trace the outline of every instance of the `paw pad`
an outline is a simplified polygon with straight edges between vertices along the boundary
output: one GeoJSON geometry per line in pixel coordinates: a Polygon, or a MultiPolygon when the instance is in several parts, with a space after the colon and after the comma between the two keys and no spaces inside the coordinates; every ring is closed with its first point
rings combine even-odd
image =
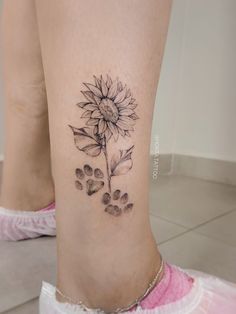
{"type": "Polygon", "coordinates": [[[114,216],[119,216],[123,213],[122,212],[126,213],[131,211],[133,207],[133,203],[128,203],[129,198],[128,193],[126,193],[122,194],[120,190],[116,190],[112,193],[109,193],[107,192],[103,194],[102,201],[103,205],[107,205],[104,211],[114,216]]]}
{"type": "Polygon", "coordinates": [[[85,186],[86,188],[86,193],[90,196],[102,189],[104,186],[104,180],[103,182],[104,175],[101,169],[97,168],[96,167],[93,171],[93,168],[87,164],[85,164],[83,168],[84,169],[78,168],[74,171],[77,178],[75,182],[75,187],[79,190],[83,190],[84,188],[83,180],[86,180],[85,186]]]}

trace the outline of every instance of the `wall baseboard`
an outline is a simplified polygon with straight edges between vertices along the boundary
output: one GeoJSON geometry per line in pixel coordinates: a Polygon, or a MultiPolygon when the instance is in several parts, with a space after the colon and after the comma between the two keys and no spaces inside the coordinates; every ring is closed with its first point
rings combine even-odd
{"type": "Polygon", "coordinates": [[[151,176],[152,176],[154,180],[158,174],[164,175],[171,174],[172,165],[173,155],[171,154],[160,154],[156,155],[151,155],[151,159],[150,166],[151,176]]]}
{"type": "Polygon", "coordinates": [[[173,163],[172,174],[180,174],[200,178],[206,180],[223,183],[227,184],[236,185],[236,162],[232,162],[224,160],[218,160],[207,158],[193,156],[189,156],[181,155],[174,154],[172,158],[173,158],[173,163]]]}
{"type": "Polygon", "coordinates": [[[207,158],[194,156],[190,156],[177,154],[164,154],[159,156],[151,155],[151,174],[152,178],[154,173],[154,167],[157,163],[157,159],[159,160],[158,163],[159,168],[157,173],[164,175],[172,174],[173,175],[182,175],[201,179],[225,184],[236,185],[236,162],[227,161],[223,160],[218,160],[207,158]]]}
{"type": "MultiPolygon", "coordinates": [[[[236,162],[227,161],[223,160],[218,160],[201,157],[183,155],[175,154],[161,154],[159,155],[151,155],[151,161],[150,174],[153,179],[157,178],[158,174],[163,175],[182,175],[201,179],[225,184],[236,185],[236,162]]],[[[2,167],[3,159],[3,155],[0,155],[0,174],[2,167]]]]}

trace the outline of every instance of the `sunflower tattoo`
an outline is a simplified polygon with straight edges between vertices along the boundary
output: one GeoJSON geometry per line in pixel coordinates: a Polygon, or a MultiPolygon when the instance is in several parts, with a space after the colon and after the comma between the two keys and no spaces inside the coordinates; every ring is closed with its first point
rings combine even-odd
{"type": "MultiPolygon", "coordinates": [[[[137,106],[130,90],[117,79],[113,80],[108,74],[105,80],[102,76],[98,77],[94,76],[95,84],[83,83],[87,90],[80,91],[86,100],[77,104],[84,112],[81,117],[87,119],[85,128],[77,128],[69,125],[74,135],[74,142],[77,149],[92,157],[96,157],[103,153],[106,163],[106,171],[108,192],[103,194],[102,203],[105,205],[104,199],[109,198],[109,205],[105,208],[105,212],[117,217],[123,212],[129,212],[133,207],[133,203],[126,204],[128,200],[128,193],[124,193],[126,201],[124,204],[124,197],[120,203],[125,205],[123,209],[116,204],[116,205],[110,203],[111,199],[117,201],[116,195],[118,190],[112,191],[111,183],[112,177],[126,174],[133,166],[132,155],[134,145],[124,150],[119,150],[109,159],[107,147],[110,140],[113,139],[115,143],[118,142],[120,136],[124,138],[131,137],[131,132],[134,131],[134,126],[138,117],[134,110],[137,106]]],[[[95,179],[89,178],[86,182],[87,189],[86,190],[88,195],[91,195],[103,188],[104,184],[103,180],[104,176],[102,170],[99,169],[100,178],[97,177],[98,169],[94,174],[95,179]]],[[[76,172],[77,179],[75,182],[76,186],[79,190],[83,190],[83,184],[80,180],[84,178],[86,174],[93,175],[93,169],[88,173],[88,167],[92,169],[89,165],[85,165],[83,170],[77,167],[76,172]]]]}

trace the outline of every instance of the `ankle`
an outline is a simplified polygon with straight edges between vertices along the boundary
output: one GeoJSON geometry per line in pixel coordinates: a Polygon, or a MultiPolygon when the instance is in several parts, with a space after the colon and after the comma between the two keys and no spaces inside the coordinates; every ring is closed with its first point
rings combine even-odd
{"type": "MultiPolygon", "coordinates": [[[[87,264],[81,263],[77,263],[70,266],[67,270],[61,271],[61,265],[59,265],[58,287],[62,293],[76,301],[81,301],[87,306],[91,308],[100,308],[106,311],[110,311],[120,307],[124,307],[129,305],[135,301],[135,299],[143,295],[149,284],[153,279],[161,263],[160,256],[155,243],[151,237],[147,241],[132,251],[128,248],[119,249],[117,245],[112,252],[102,253],[100,258],[93,258],[93,260],[87,260],[87,264]],[[69,272],[73,268],[73,273],[69,272]]],[[[62,302],[69,301],[57,294],[58,301],[62,302]]]]}
{"type": "Polygon", "coordinates": [[[1,193],[1,206],[10,209],[20,210],[27,211],[36,211],[40,209],[45,207],[54,201],[54,187],[51,177],[39,176],[33,179],[26,175],[23,180],[20,181],[20,183],[6,180],[3,180],[2,188],[1,193]]]}

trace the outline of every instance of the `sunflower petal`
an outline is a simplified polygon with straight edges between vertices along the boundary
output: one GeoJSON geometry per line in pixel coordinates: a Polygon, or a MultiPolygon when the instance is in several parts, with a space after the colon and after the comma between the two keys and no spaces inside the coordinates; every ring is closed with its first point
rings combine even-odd
{"type": "Polygon", "coordinates": [[[135,109],[137,106],[137,104],[135,104],[131,103],[133,104],[129,103],[129,105],[127,107],[131,109],[135,109]]]}
{"type": "Polygon", "coordinates": [[[99,126],[95,125],[93,130],[93,134],[96,135],[98,134],[98,127],[99,126]]]}
{"type": "Polygon", "coordinates": [[[93,76],[95,81],[96,87],[98,87],[100,90],[101,86],[100,81],[95,75],[93,76]]]}
{"type": "Polygon", "coordinates": [[[128,97],[126,98],[121,102],[116,105],[120,108],[123,108],[129,105],[131,98],[132,97],[128,97]]]}
{"type": "Polygon", "coordinates": [[[108,90],[107,85],[106,85],[104,80],[103,79],[102,77],[101,79],[101,88],[103,96],[107,96],[108,90]]]}
{"type": "Polygon", "coordinates": [[[96,96],[102,98],[102,93],[100,89],[93,85],[88,83],[82,83],[96,96]]]}
{"type": "Polygon", "coordinates": [[[122,91],[123,87],[121,82],[119,80],[118,85],[118,90],[119,92],[122,91]]]}
{"type": "Polygon", "coordinates": [[[105,131],[107,127],[107,125],[105,121],[103,120],[105,119],[100,119],[98,125],[98,132],[101,133],[105,132],[105,131]]]}
{"type": "Polygon", "coordinates": [[[134,120],[140,119],[139,118],[136,113],[134,113],[129,116],[134,120]]]}
{"type": "Polygon", "coordinates": [[[94,126],[98,124],[99,119],[94,119],[90,118],[86,123],[86,125],[90,126],[94,126]]]}
{"type": "Polygon", "coordinates": [[[124,87],[124,89],[118,93],[114,100],[115,103],[120,103],[125,99],[127,90],[126,91],[126,87],[124,87]]]}
{"type": "Polygon", "coordinates": [[[125,134],[125,131],[121,128],[117,126],[119,132],[124,138],[125,134]]]}
{"type": "Polygon", "coordinates": [[[94,95],[94,100],[95,104],[99,105],[101,101],[101,98],[94,95]]]}
{"type": "Polygon", "coordinates": [[[132,115],[133,113],[134,115],[134,111],[133,110],[128,108],[123,108],[125,109],[121,109],[119,112],[119,114],[123,116],[123,115],[128,116],[132,115]]]}
{"type": "Polygon", "coordinates": [[[100,111],[101,110],[96,109],[98,110],[94,110],[91,115],[92,118],[102,118],[103,117],[100,111]]]}
{"type": "Polygon", "coordinates": [[[104,133],[105,136],[107,141],[109,141],[112,135],[112,133],[109,128],[110,127],[107,127],[104,133]]]}
{"type": "Polygon", "coordinates": [[[120,120],[128,124],[129,125],[133,126],[135,123],[135,121],[131,118],[127,116],[120,116],[119,119],[120,120]]]}
{"type": "Polygon", "coordinates": [[[126,97],[130,97],[131,96],[131,92],[130,89],[128,89],[126,95],[126,97]]]}
{"type": "Polygon", "coordinates": [[[94,103],[95,101],[94,100],[94,96],[93,98],[94,94],[90,91],[81,91],[81,92],[88,101],[94,103]]]}
{"type": "Polygon", "coordinates": [[[115,141],[117,141],[119,135],[118,128],[117,129],[116,125],[109,121],[108,123],[107,123],[110,130],[111,131],[115,141]]]}
{"type": "Polygon", "coordinates": [[[86,105],[83,107],[83,109],[91,111],[97,110],[98,108],[99,107],[95,104],[92,104],[90,103],[86,105]]]}
{"type": "Polygon", "coordinates": [[[107,97],[113,99],[117,94],[117,78],[112,84],[109,89],[107,97]]]}
{"type": "Polygon", "coordinates": [[[120,118],[116,123],[117,126],[124,130],[128,130],[133,131],[134,130],[132,126],[125,122],[120,120],[120,118]]]}
{"type": "Polygon", "coordinates": [[[108,88],[109,89],[112,84],[112,81],[110,76],[108,74],[107,76],[107,80],[106,84],[108,88]]]}
{"type": "Polygon", "coordinates": [[[82,114],[81,118],[90,118],[91,116],[91,111],[86,111],[82,114]]]}
{"type": "Polygon", "coordinates": [[[89,104],[89,102],[80,102],[75,105],[79,106],[77,107],[84,108],[85,105],[89,104]]]}

